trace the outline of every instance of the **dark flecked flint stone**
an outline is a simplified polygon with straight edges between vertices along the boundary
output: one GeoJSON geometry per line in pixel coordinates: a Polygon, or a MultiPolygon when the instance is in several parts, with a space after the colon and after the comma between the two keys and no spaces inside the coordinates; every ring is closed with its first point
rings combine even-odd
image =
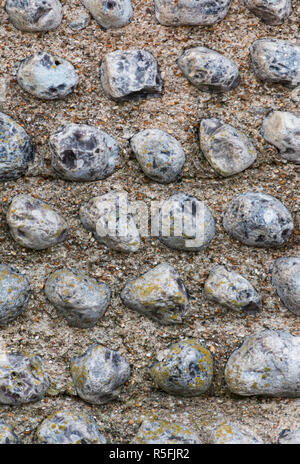
{"type": "Polygon", "coordinates": [[[170,445],[175,444],[202,444],[195,430],[183,425],[170,420],[145,419],[142,423],[132,443],[135,444],[160,444],[164,445],[166,444],[170,445]]]}
{"type": "Polygon", "coordinates": [[[291,14],[292,10],[291,0],[244,0],[245,6],[254,14],[258,17],[264,22],[269,25],[279,25],[283,23],[287,18],[291,14]]]}
{"type": "Polygon", "coordinates": [[[26,307],[30,297],[31,290],[28,278],[13,267],[5,264],[0,264],[0,327],[5,326],[22,314],[26,307]]]}
{"type": "Polygon", "coordinates": [[[13,427],[5,422],[4,420],[0,419],[0,444],[22,444],[22,442],[19,437],[15,434],[13,427]]]}
{"type": "Polygon", "coordinates": [[[272,283],[275,287],[278,295],[283,303],[290,311],[299,316],[300,314],[300,257],[282,257],[275,260],[271,267],[272,283]]]}
{"type": "Polygon", "coordinates": [[[26,32],[42,32],[54,30],[60,25],[62,18],[62,6],[59,0],[7,0],[5,8],[11,22],[19,30],[26,32]]]}
{"type": "Polygon", "coordinates": [[[81,2],[87,9],[96,21],[102,28],[106,30],[111,29],[115,29],[126,26],[132,19],[133,15],[132,0],[81,0],[81,2]]]}

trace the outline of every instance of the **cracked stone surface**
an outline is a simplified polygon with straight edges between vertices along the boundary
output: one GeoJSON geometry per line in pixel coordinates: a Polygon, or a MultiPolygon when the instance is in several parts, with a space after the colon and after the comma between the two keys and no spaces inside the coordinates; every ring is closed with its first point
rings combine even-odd
{"type": "Polygon", "coordinates": [[[282,257],[275,260],[271,267],[272,282],[276,289],[278,295],[285,306],[293,313],[299,316],[300,314],[300,257],[282,257]]]}
{"type": "Polygon", "coordinates": [[[57,28],[60,24],[62,20],[62,6],[59,0],[7,0],[5,8],[11,22],[19,30],[26,32],[38,32],[51,31],[57,28]]]}
{"type": "Polygon", "coordinates": [[[30,284],[28,279],[24,273],[13,267],[5,264],[0,264],[0,326],[5,326],[19,316],[26,308],[31,292],[30,284]]]}
{"type": "Polygon", "coordinates": [[[300,444],[300,428],[297,429],[292,431],[288,429],[282,430],[279,436],[278,441],[279,444],[300,444]]]}
{"type": "Polygon", "coordinates": [[[131,22],[133,15],[133,11],[132,4],[131,0],[81,0],[82,3],[88,10],[99,25],[106,30],[109,29],[114,29],[126,26],[131,22]]]}

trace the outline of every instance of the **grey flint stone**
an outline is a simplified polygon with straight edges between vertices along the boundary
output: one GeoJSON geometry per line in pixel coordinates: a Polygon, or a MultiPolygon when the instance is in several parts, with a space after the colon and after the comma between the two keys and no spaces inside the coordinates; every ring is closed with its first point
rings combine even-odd
{"type": "Polygon", "coordinates": [[[86,7],[98,24],[104,29],[114,29],[126,26],[132,19],[133,15],[132,0],[81,0],[82,4],[86,7]]]}
{"type": "Polygon", "coordinates": [[[30,297],[31,290],[28,278],[22,273],[21,273],[15,268],[9,265],[0,264],[0,327],[5,326],[22,314],[26,307],[30,297]]]}
{"type": "Polygon", "coordinates": [[[269,25],[279,25],[283,23],[292,12],[292,7],[291,0],[244,0],[245,6],[254,14],[258,17],[264,22],[269,25]]]}
{"type": "Polygon", "coordinates": [[[7,0],[5,8],[10,20],[15,27],[20,30],[26,32],[41,32],[54,30],[59,26],[62,20],[62,6],[59,0],[7,0]]]}
{"type": "Polygon", "coordinates": [[[292,312],[297,315],[300,315],[300,257],[282,257],[275,260],[271,267],[272,283],[275,287],[278,295],[285,306],[292,312]]]}

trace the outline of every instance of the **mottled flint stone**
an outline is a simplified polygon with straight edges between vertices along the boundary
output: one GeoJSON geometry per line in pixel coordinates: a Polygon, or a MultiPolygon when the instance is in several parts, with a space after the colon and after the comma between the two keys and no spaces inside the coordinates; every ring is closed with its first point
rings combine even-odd
{"type": "Polygon", "coordinates": [[[153,420],[149,419],[143,421],[133,441],[133,444],[201,444],[196,432],[191,428],[172,422],[165,420],[153,420]]]}
{"type": "Polygon", "coordinates": [[[91,200],[83,205],[80,210],[80,218],[83,225],[87,230],[91,231],[98,242],[113,250],[123,252],[136,252],[140,247],[141,240],[139,232],[136,225],[131,206],[124,192],[111,192],[102,196],[92,198],[91,200]]]}
{"type": "Polygon", "coordinates": [[[64,241],[67,237],[69,229],[67,224],[64,218],[43,201],[26,194],[14,196],[7,212],[7,221],[12,238],[22,246],[28,248],[39,250],[54,246],[64,241]]]}
{"type": "Polygon", "coordinates": [[[62,7],[60,1],[56,0],[7,0],[5,8],[10,20],[15,27],[20,30],[26,32],[37,32],[50,31],[56,29],[60,24],[62,20],[62,7]]]}
{"type": "Polygon", "coordinates": [[[77,270],[73,269],[64,269],[53,272],[48,278],[45,285],[45,293],[48,299],[58,311],[67,321],[70,326],[85,328],[93,327],[104,314],[110,302],[111,292],[108,286],[104,283],[100,282],[77,270]]]}
{"type": "Polygon", "coordinates": [[[22,444],[22,442],[19,437],[15,434],[13,427],[5,422],[4,420],[0,419],[0,444],[22,444]]]}
{"type": "Polygon", "coordinates": [[[40,400],[42,399],[49,387],[49,380],[47,374],[45,373],[43,361],[39,356],[29,356],[16,353],[10,353],[0,352],[0,403],[10,405],[19,405],[40,400]]]}
{"type": "Polygon", "coordinates": [[[150,374],[157,386],[164,391],[170,394],[188,397],[198,396],[206,392],[209,388],[212,382],[213,374],[213,359],[211,354],[204,344],[195,339],[187,339],[171,345],[170,347],[158,353],[155,361],[150,370],[150,374]]]}
{"type": "Polygon", "coordinates": [[[78,83],[78,76],[72,64],[64,59],[52,54],[44,52],[39,52],[23,60],[20,65],[18,70],[17,77],[18,84],[26,91],[32,95],[41,99],[49,100],[62,99],[73,92],[78,83]]]}
{"type": "Polygon", "coordinates": [[[234,62],[217,52],[206,47],[195,47],[185,50],[177,61],[178,66],[188,81],[200,90],[211,92],[224,92],[232,90],[238,86],[240,81],[240,77],[238,68],[234,62]]]}
{"type": "Polygon", "coordinates": [[[205,157],[215,171],[223,177],[231,176],[243,171],[253,164],[256,159],[257,155],[256,149],[251,141],[243,132],[219,119],[212,118],[210,119],[203,119],[200,124],[199,131],[200,147],[205,157]]]}
{"type": "Polygon", "coordinates": [[[183,193],[178,193],[163,202],[156,215],[153,220],[155,225],[159,226],[159,233],[158,237],[161,242],[170,248],[178,250],[191,251],[199,251],[208,247],[215,234],[215,222],[210,210],[205,203],[190,195],[183,193]]]}
{"type": "Polygon", "coordinates": [[[223,225],[225,230],[232,236],[244,244],[251,246],[262,247],[275,247],[280,246],[287,242],[294,228],[292,216],[287,208],[276,198],[268,194],[252,192],[247,192],[234,198],[223,215],[223,225]]]}
{"type": "Polygon", "coordinates": [[[292,43],[285,40],[264,38],[255,41],[250,48],[250,52],[253,69],[258,78],[263,81],[267,81],[271,83],[279,83],[290,88],[296,88],[300,83],[300,47],[292,43]]]}
{"type": "Polygon", "coordinates": [[[201,26],[211,25],[221,21],[226,16],[228,12],[231,0],[216,0],[212,2],[208,2],[207,0],[154,0],[155,6],[155,14],[158,21],[160,23],[167,26],[194,25],[203,25],[201,26]]]}
{"type": "Polygon", "coordinates": [[[96,21],[102,28],[107,29],[114,29],[118,28],[123,27],[129,24],[132,19],[133,15],[133,11],[132,4],[131,0],[81,0],[82,4],[86,7],[96,21]]]}
{"type": "Polygon", "coordinates": [[[233,423],[229,421],[222,421],[213,428],[210,432],[208,442],[211,444],[224,444],[228,445],[235,444],[263,444],[263,441],[259,438],[254,436],[247,431],[243,429],[240,425],[233,423]]]}
{"type": "Polygon", "coordinates": [[[26,307],[31,294],[31,290],[29,282],[26,276],[10,265],[0,264],[0,327],[6,325],[15,319],[21,314],[22,314],[26,307]]]}
{"type": "Polygon", "coordinates": [[[275,260],[271,267],[272,279],[272,283],[275,287],[278,295],[285,306],[292,312],[297,315],[300,315],[300,257],[283,257],[275,260]]]}
{"type": "Polygon", "coordinates": [[[300,343],[300,337],[294,336],[288,332],[284,331],[279,331],[265,330],[245,338],[242,346],[233,352],[228,361],[225,370],[225,378],[227,385],[231,392],[241,396],[249,396],[260,395],[272,397],[300,397],[300,361],[299,357],[300,343]]]}
{"type": "Polygon", "coordinates": [[[184,284],[175,269],[167,264],[161,264],[126,284],[121,293],[121,298],[125,306],[142,314],[162,324],[175,324],[182,323],[182,317],[186,314],[188,303],[188,294],[184,284]]]}
{"type": "Polygon", "coordinates": [[[100,69],[100,78],[105,94],[114,100],[119,101],[135,98],[144,98],[148,96],[159,96],[162,92],[163,86],[163,82],[160,76],[158,64],[156,60],[151,53],[145,50],[133,49],[135,50],[119,50],[106,54],[102,61],[100,69]]]}
{"type": "Polygon", "coordinates": [[[274,111],[267,116],[264,120],[261,129],[261,135],[266,141],[278,148],[281,158],[300,164],[300,113],[294,113],[282,111],[274,111]]]}
{"type": "Polygon", "coordinates": [[[90,346],[86,352],[81,356],[72,358],[70,366],[71,375],[78,395],[85,401],[94,404],[105,404],[117,398],[120,392],[120,387],[127,381],[130,376],[131,371],[130,366],[126,359],[119,354],[118,352],[99,345],[95,344],[90,346]]]}
{"type": "Polygon", "coordinates": [[[91,19],[89,14],[85,11],[80,11],[75,13],[72,19],[68,24],[69,28],[73,30],[75,32],[80,31],[86,28],[89,24],[91,19]]]}
{"type": "Polygon", "coordinates": [[[0,112],[0,180],[4,181],[14,179],[16,179],[25,174],[29,164],[34,160],[34,148],[30,138],[22,126],[21,126],[9,116],[0,112]]]}
{"type": "Polygon", "coordinates": [[[52,150],[52,167],[59,176],[65,179],[73,181],[91,181],[104,179],[113,173],[116,169],[119,158],[119,145],[115,139],[105,132],[95,127],[84,124],[69,124],[59,128],[50,138],[49,142],[52,150]]]}
{"type": "Polygon", "coordinates": [[[254,14],[267,24],[270,25],[279,25],[283,23],[287,17],[291,15],[292,9],[291,0],[244,0],[245,6],[254,14]]]}
{"type": "Polygon", "coordinates": [[[158,129],[146,129],[135,135],[131,140],[131,147],[141,168],[145,175],[155,181],[166,184],[175,181],[180,174],[185,162],[185,154],[181,145],[175,138],[166,132],[158,129]]]}
{"type": "Polygon", "coordinates": [[[262,308],[262,299],[250,282],[241,275],[234,271],[230,270],[224,265],[217,265],[212,268],[204,286],[204,291],[205,295],[209,300],[214,301],[230,309],[240,312],[244,312],[248,314],[254,314],[262,308]]]}
{"type": "Polygon", "coordinates": [[[78,414],[68,410],[59,410],[46,418],[38,427],[36,431],[36,443],[41,444],[106,444],[106,439],[99,431],[98,426],[95,420],[84,412],[78,414]]]}
{"type": "Polygon", "coordinates": [[[292,431],[288,429],[282,430],[278,438],[278,443],[281,444],[300,444],[300,428],[296,429],[298,430],[292,431]]]}

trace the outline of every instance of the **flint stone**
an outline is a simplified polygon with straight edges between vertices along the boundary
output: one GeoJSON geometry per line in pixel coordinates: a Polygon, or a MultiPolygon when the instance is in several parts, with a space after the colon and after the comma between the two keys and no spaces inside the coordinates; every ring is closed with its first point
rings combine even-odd
{"type": "Polygon", "coordinates": [[[19,405],[40,400],[42,399],[49,387],[49,380],[47,375],[45,372],[43,362],[39,356],[29,356],[16,353],[10,353],[0,352],[0,403],[10,405],[19,405]]]}
{"type": "Polygon", "coordinates": [[[85,6],[92,16],[101,27],[105,29],[114,29],[126,26],[131,22],[133,15],[133,11],[132,4],[131,0],[81,0],[82,4],[85,6]]]}
{"type": "Polygon", "coordinates": [[[279,25],[283,23],[287,18],[291,14],[292,10],[291,0],[244,0],[245,6],[254,14],[267,24],[270,25],[279,25]]]}
{"type": "Polygon", "coordinates": [[[0,112],[0,181],[16,179],[25,174],[29,164],[34,161],[34,148],[31,139],[25,131],[22,126],[21,126],[9,116],[0,112]]]}
{"type": "Polygon", "coordinates": [[[158,96],[162,93],[163,83],[159,72],[158,63],[151,53],[145,50],[128,50],[124,51],[120,50],[106,54],[102,61],[100,69],[100,77],[103,88],[106,95],[114,100],[119,101],[131,99],[136,97],[144,98],[148,96],[158,96]]]}
{"type": "Polygon", "coordinates": [[[223,177],[231,176],[243,171],[253,164],[256,159],[257,155],[256,149],[248,137],[241,131],[219,119],[212,118],[210,119],[203,119],[200,124],[199,131],[200,147],[205,157],[215,171],[223,177]]]}
{"type": "Polygon", "coordinates": [[[176,139],[166,132],[158,129],[148,129],[140,132],[131,139],[131,147],[141,168],[145,174],[147,176],[153,180],[162,183],[169,183],[175,181],[180,174],[185,162],[185,154],[180,143],[176,139]]]}
{"type": "Polygon", "coordinates": [[[41,250],[58,244],[64,241],[67,237],[69,229],[67,224],[63,217],[55,211],[42,200],[36,199],[29,195],[18,195],[13,198],[7,213],[7,221],[10,232],[14,240],[18,242],[21,246],[37,250],[41,250]]]}
{"type": "Polygon", "coordinates": [[[26,32],[41,32],[54,30],[59,26],[62,20],[62,6],[59,0],[7,0],[5,8],[10,20],[15,27],[20,30],[26,32]]]}
{"type": "Polygon", "coordinates": [[[213,360],[210,352],[204,344],[194,339],[189,339],[173,344],[168,348],[160,352],[157,356],[157,360],[150,369],[150,373],[156,385],[164,391],[170,394],[188,397],[198,396],[206,392],[211,385],[213,374],[213,360]]]}
{"type": "Polygon", "coordinates": [[[199,438],[194,430],[177,423],[171,422],[164,420],[153,420],[144,420],[141,425],[135,438],[133,442],[135,444],[201,444],[199,438]]]}
{"type": "Polygon", "coordinates": [[[249,433],[237,424],[231,422],[223,421],[215,426],[210,433],[209,438],[209,444],[224,444],[228,445],[235,444],[263,444],[263,441],[249,433]]]}
{"type": "Polygon", "coordinates": [[[186,78],[196,87],[201,90],[209,92],[224,92],[232,90],[238,86],[240,82],[240,77],[238,69],[235,63],[219,53],[206,47],[194,47],[187,50],[181,55],[177,61],[178,66],[186,78]]]}
{"type": "Polygon", "coordinates": [[[239,274],[230,270],[224,265],[216,265],[211,270],[209,276],[204,285],[204,291],[205,295],[208,299],[216,302],[230,309],[240,312],[244,312],[248,314],[254,314],[262,308],[262,300],[260,296],[256,291],[249,281],[239,274]]]}
{"type": "Polygon", "coordinates": [[[292,312],[297,315],[300,315],[300,257],[283,257],[275,260],[271,268],[272,276],[272,283],[275,287],[278,295],[285,306],[292,312]]]}
{"type": "Polygon", "coordinates": [[[41,52],[33,55],[23,60],[20,65],[18,70],[17,77],[18,84],[26,91],[37,98],[48,100],[63,99],[71,93],[73,92],[78,83],[78,76],[72,64],[69,62],[59,57],[49,53],[41,52]]]}
{"type": "Polygon", "coordinates": [[[206,0],[155,0],[155,14],[157,19],[160,24],[168,26],[175,26],[188,25],[192,26],[197,25],[208,26],[219,22],[227,15],[231,0],[214,0],[213,2],[209,2],[206,0]]]}
{"type": "Polygon", "coordinates": [[[94,404],[105,404],[117,398],[120,392],[120,387],[128,380],[131,371],[130,366],[126,359],[116,351],[107,348],[100,345],[95,344],[90,346],[86,352],[81,356],[72,358],[70,366],[71,375],[78,394],[84,401],[94,404]]]}
{"type": "Polygon", "coordinates": [[[300,83],[300,47],[292,43],[285,40],[264,38],[255,41],[251,46],[250,49],[251,60],[254,72],[260,80],[272,83],[279,83],[290,88],[296,88],[300,83]]]}
{"type": "Polygon", "coordinates": [[[79,11],[77,14],[77,16],[74,15],[72,20],[68,23],[69,28],[73,30],[75,32],[80,31],[84,29],[89,25],[90,21],[90,14],[84,11],[79,11]]]}
{"type": "Polygon", "coordinates": [[[241,396],[250,396],[259,395],[273,397],[300,397],[300,361],[299,357],[300,343],[300,337],[294,336],[288,332],[284,331],[279,331],[265,330],[245,338],[242,346],[233,352],[228,361],[225,370],[225,378],[227,385],[231,392],[241,396]]]}
{"type": "Polygon", "coordinates": [[[119,158],[119,146],[115,139],[103,131],[95,127],[83,124],[69,124],[59,128],[50,138],[49,142],[52,150],[52,167],[59,176],[65,179],[73,181],[92,181],[104,179],[112,174],[116,169],[119,158]]]}
{"type": "Polygon", "coordinates": [[[186,314],[188,302],[188,294],[184,284],[175,269],[167,264],[161,264],[135,279],[128,282],[123,289],[121,293],[121,298],[125,306],[142,314],[162,324],[175,324],[182,323],[182,317],[186,314]]]}
{"type": "Polygon", "coordinates": [[[266,141],[278,148],[281,158],[300,164],[300,114],[281,111],[274,111],[264,119],[261,129],[261,135],[266,141]]]}
{"type": "Polygon", "coordinates": [[[278,443],[281,444],[300,444],[300,428],[296,429],[298,430],[293,431],[286,429],[282,431],[281,432],[278,439],[278,443]]]}
{"type": "Polygon", "coordinates": [[[234,198],[225,212],[223,216],[223,227],[230,235],[246,245],[260,247],[277,247],[286,243],[293,230],[293,222],[292,217],[288,209],[278,200],[274,197],[268,194],[252,192],[247,192],[234,198]]]}
{"type": "Polygon", "coordinates": [[[15,319],[21,314],[22,314],[26,307],[31,294],[31,290],[29,282],[26,276],[22,274],[15,268],[11,266],[3,264],[0,264],[0,327],[6,325],[15,319]]]}
{"type": "Polygon", "coordinates": [[[22,444],[22,442],[18,436],[15,433],[12,426],[8,424],[0,418],[0,444],[22,444]]]}

